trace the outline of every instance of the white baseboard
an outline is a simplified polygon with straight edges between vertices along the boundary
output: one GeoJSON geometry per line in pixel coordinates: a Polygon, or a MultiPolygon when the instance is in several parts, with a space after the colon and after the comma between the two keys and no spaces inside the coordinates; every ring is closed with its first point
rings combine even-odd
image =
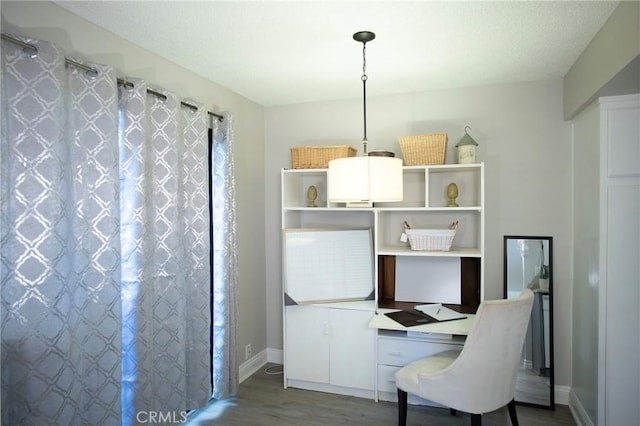
{"type": "Polygon", "coordinates": [[[280,364],[284,364],[284,360],[283,351],[282,349],[267,348],[267,361],[270,363],[280,364]]]}
{"type": "Polygon", "coordinates": [[[567,405],[569,404],[570,392],[570,387],[566,386],[561,386],[558,385],[554,386],[554,395],[555,403],[558,404],[563,405],[567,405]]]}
{"type": "Polygon", "coordinates": [[[248,360],[243,363],[239,366],[239,382],[241,383],[252,375],[265,365],[267,364],[267,350],[263,350],[252,357],[248,360]]]}
{"type": "Polygon", "coordinates": [[[573,391],[570,391],[569,396],[569,407],[577,426],[594,426],[594,424],[591,420],[578,397],[577,397],[573,391]]]}
{"type": "MultiPolygon", "coordinates": [[[[245,378],[249,377],[252,374],[267,363],[284,364],[284,355],[282,349],[268,348],[259,354],[260,360],[253,360],[258,357],[255,356],[241,366],[240,370],[241,382],[245,378]],[[247,376],[243,375],[243,370],[250,373],[247,376]],[[266,356],[266,360],[262,358],[266,356]],[[253,368],[250,366],[256,366],[253,368]]],[[[555,400],[555,404],[566,405],[571,406],[570,393],[571,388],[567,386],[554,386],[555,400]]],[[[593,426],[592,424],[587,426],[593,426]]]]}

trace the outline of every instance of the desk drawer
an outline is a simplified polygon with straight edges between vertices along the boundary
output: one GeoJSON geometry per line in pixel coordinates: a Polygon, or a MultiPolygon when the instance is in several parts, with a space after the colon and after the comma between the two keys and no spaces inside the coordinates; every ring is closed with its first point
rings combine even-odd
{"type": "MultiPolygon", "coordinates": [[[[402,367],[392,366],[378,365],[378,397],[382,400],[397,402],[397,389],[395,379],[395,373],[402,367]]],[[[423,399],[409,393],[408,398],[408,403],[418,405],[441,406],[433,402],[423,399]]]]}
{"type": "Polygon", "coordinates": [[[397,390],[395,378],[395,373],[401,369],[401,367],[397,366],[378,365],[378,392],[392,392],[396,394],[397,390]]]}
{"type": "Polygon", "coordinates": [[[389,338],[379,337],[378,354],[378,364],[401,367],[411,362],[426,356],[445,351],[455,349],[462,350],[462,342],[455,342],[447,343],[423,341],[412,340],[400,338],[389,338]]]}

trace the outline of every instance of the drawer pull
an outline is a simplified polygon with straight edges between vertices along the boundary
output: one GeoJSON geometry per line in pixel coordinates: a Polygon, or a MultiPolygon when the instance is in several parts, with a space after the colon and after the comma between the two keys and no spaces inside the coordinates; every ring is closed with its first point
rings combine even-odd
{"type": "Polygon", "coordinates": [[[389,355],[396,356],[400,356],[403,354],[399,351],[391,351],[390,350],[389,355]]]}

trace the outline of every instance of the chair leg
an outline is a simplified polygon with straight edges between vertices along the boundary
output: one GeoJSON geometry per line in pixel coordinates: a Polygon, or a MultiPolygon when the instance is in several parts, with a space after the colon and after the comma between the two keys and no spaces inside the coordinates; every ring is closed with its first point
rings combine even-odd
{"type": "Polygon", "coordinates": [[[471,414],[471,426],[481,426],[481,422],[482,416],[481,414],[471,414]]]}
{"type": "Polygon", "coordinates": [[[512,426],[519,426],[518,422],[515,404],[515,400],[513,398],[507,405],[510,418],[512,426]]]}
{"type": "Polygon", "coordinates": [[[406,426],[407,418],[407,401],[408,397],[406,392],[398,388],[397,390],[398,398],[398,426],[406,426]]]}

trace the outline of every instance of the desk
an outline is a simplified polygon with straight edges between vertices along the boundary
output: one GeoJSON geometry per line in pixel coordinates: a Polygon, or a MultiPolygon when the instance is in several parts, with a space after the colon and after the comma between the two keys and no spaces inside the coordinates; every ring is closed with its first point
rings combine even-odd
{"type": "MultiPolygon", "coordinates": [[[[450,350],[461,350],[464,344],[465,338],[469,333],[475,319],[475,314],[470,314],[464,319],[406,327],[388,317],[383,313],[397,311],[394,309],[379,309],[369,322],[369,327],[375,329],[377,333],[376,344],[376,363],[377,367],[375,395],[377,400],[396,401],[395,373],[405,365],[415,360],[440,352],[450,350]]],[[[414,396],[410,396],[410,403],[433,405],[428,401],[421,400],[414,396]]]]}
{"type": "Polygon", "coordinates": [[[389,330],[444,334],[455,335],[462,335],[466,336],[471,328],[475,319],[475,314],[466,314],[467,318],[464,319],[434,323],[409,327],[406,327],[383,314],[385,313],[396,311],[392,309],[379,309],[377,314],[373,316],[369,324],[369,327],[381,330],[389,330]]]}

